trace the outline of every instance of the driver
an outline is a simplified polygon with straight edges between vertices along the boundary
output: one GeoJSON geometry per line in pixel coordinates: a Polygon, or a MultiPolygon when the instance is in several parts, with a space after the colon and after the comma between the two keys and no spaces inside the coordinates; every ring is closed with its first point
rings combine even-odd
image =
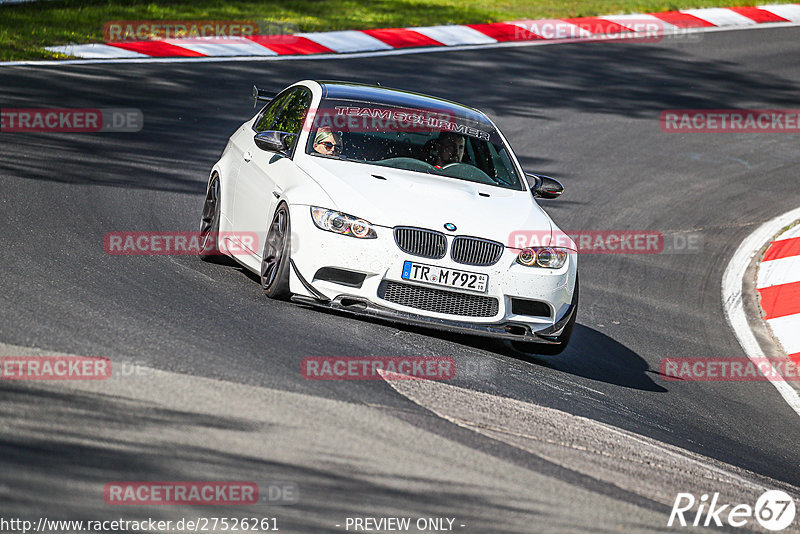
{"type": "Polygon", "coordinates": [[[462,135],[452,132],[443,132],[438,137],[435,144],[436,151],[434,155],[434,159],[433,164],[439,167],[443,167],[449,164],[462,161],[465,149],[465,139],[462,135]]]}
{"type": "Polygon", "coordinates": [[[317,153],[330,156],[337,155],[341,152],[342,144],[341,136],[338,132],[334,132],[328,127],[322,127],[318,129],[314,139],[313,148],[317,153]]]}

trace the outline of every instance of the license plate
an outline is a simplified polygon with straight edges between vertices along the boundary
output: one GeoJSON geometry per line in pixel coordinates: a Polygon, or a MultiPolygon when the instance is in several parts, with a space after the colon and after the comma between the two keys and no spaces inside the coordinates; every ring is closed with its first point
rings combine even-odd
{"type": "Polygon", "coordinates": [[[434,285],[445,286],[460,289],[486,293],[488,285],[488,275],[422,264],[409,261],[405,261],[403,265],[402,279],[409,280],[434,285]]]}

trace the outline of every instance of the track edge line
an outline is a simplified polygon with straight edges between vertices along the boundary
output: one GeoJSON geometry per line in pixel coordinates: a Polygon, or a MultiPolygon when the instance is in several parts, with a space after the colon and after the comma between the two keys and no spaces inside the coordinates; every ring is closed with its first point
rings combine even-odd
{"type": "MultiPolygon", "coordinates": [[[[743,302],[743,280],[748,267],[754,256],[783,228],[800,218],[800,208],[796,208],[764,223],[742,241],[726,267],[722,280],[722,300],[725,316],[739,343],[749,359],[755,363],[757,359],[763,359],[765,356],[749,325],[743,302]]],[[[773,369],[768,379],[788,405],[800,416],[800,394],[785,381],[772,378],[780,375],[773,369]]]]}

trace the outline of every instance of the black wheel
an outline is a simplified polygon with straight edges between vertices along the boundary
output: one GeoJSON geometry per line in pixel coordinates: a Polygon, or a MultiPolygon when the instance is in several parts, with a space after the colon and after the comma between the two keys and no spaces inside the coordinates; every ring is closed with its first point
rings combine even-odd
{"type": "Polygon", "coordinates": [[[215,174],[210,180],[202,212],[200,230],[200,258],[206,261],[220,261],[222,254],[219,249],[220,204],[220,183],[218,175],[215,174]]]}
{"type": "Polygon", "coordinates": [[[532,342],[514,341],[510,342],[511,346],[517,351],[528,354],[535,354],[549,356],[554,356],[559,354],[565,350],[569,342],[573,332],[577,316],[577,309],[579,297],[579,284],[576,277],[575,289],[572,302],[575,307],[572,315],[560,336],[558,336],[556,344],[544,344],[532,342]]]}
{"type": "Polygon", "coordinates": [[[284,300],[289,298],[291,294],[289,290],[290,246],[290,224],[289,211],[286,204],[280,204],[276,211],[266,237],[262,256],[261,269],[261,283],[265,293],[270,298],[284,300]]]}

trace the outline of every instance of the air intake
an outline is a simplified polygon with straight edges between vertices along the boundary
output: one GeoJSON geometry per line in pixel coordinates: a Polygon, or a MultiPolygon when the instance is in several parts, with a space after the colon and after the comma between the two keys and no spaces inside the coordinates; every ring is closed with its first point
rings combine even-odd
{"type": "Polygon", "coordinates": [[[438,313],[466,317],[493,317],[497,315],[499,310],[499,302],[496,298],[479,295],[473,295],[384,280],[380,284],[378,292],[379,297],[390,302],[422,310],[438,313]]]}

